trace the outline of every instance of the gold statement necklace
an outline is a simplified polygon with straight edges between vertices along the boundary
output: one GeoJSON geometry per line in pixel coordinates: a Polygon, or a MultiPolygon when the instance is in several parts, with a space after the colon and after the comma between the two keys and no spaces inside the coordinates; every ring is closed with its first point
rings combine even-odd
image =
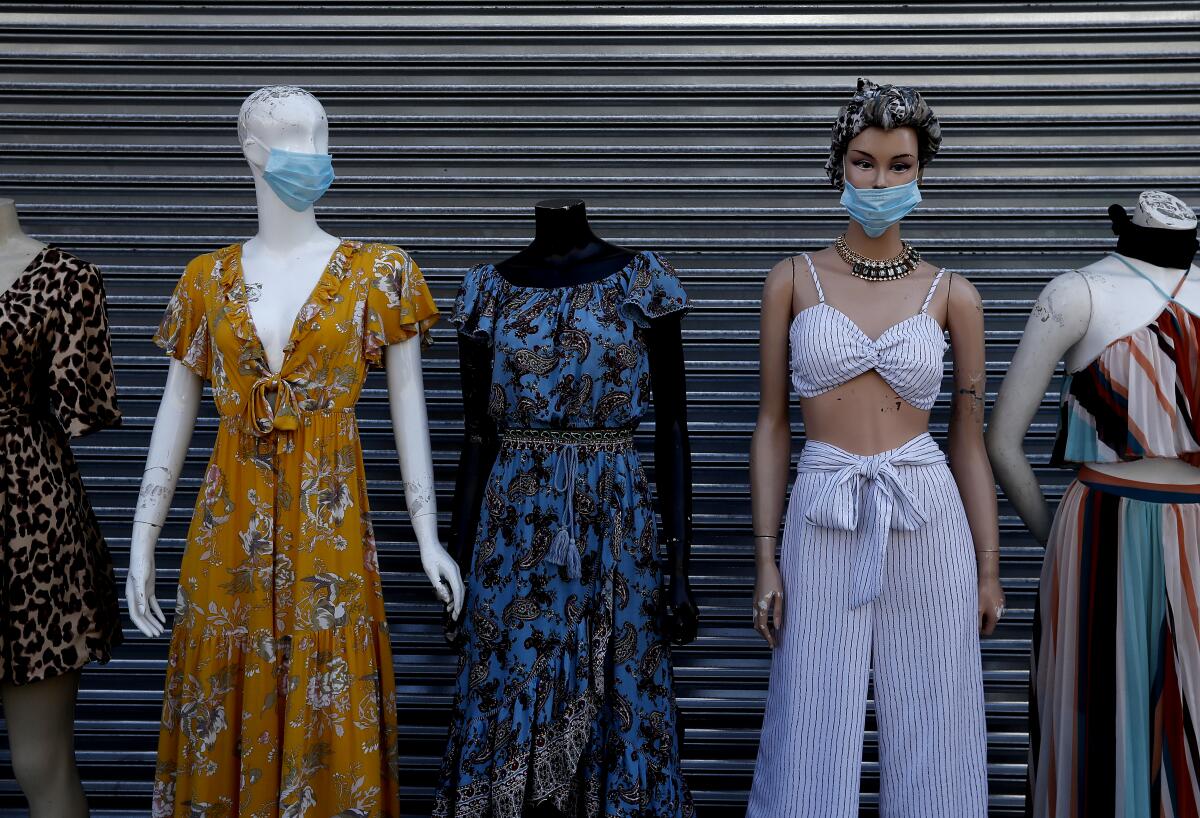
{"type": "Polygon", "coordinates": [[[897,255],[888,259],[871,259],[852,250],[847,244],[844,234],[837,238],[834,245],[838,254],[851,268],[851,272],[854,276],[871,281],[888,281],[903,278],[917,268],[921,258],[920,253],[906,241],[902,241],[902,251],[897,255]]]}

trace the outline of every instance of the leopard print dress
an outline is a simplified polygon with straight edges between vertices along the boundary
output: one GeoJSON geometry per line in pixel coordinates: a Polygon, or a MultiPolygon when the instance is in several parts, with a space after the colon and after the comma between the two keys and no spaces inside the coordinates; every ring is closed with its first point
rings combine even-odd
{"type": "Polygon", "coordinates": [[[107,661],[120,638],[120,621],[111,558],[84,489],[68,439],[120,424],[102,281],[97,268],[57,248],[45,247],[9,288],[0,293],[0,488],[0,682],[23,684],[61,675],[92,661],[107,661]]]}

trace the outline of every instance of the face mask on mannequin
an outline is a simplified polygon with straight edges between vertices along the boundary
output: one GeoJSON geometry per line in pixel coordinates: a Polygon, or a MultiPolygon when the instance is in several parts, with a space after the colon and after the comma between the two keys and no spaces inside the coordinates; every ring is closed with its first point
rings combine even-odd
{"type": "Polygon", "coordinates": [[[873,238],[879,237],[892,225],[900,221],[912,211],[922,199],[916,178],[908,183],[885,188],[857,189],[845,178],[844,189],[840,202],[852,218],[862,226],[867,235],[873,238]]]}
{"type": "MultiPolygon", "coordinates": [[[[263,169],[263,178],[280,199],[291,209],[301,212],[310,207],[323,196],[335,179],[335,175],[332,169],[332,157],[328,154],[295,152],[277,148],[270,148],[267,164],[263,169]]],[[[255,139],[256,144],[263,145],[255,139]]]]}

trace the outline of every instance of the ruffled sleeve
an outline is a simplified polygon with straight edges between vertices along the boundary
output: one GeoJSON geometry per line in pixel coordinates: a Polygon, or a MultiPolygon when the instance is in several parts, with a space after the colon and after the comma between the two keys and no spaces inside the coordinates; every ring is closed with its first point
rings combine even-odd
{"type": "Polygon", "coordinates": [[[203,289],[203,282],[211,256],[199,256],[189,263],[175,288],[154,338],[155,343],[197,375],[206,380],[210,377],[210,333],[203,289]]]}
{"type": "Polygon", "coordinates": [[[383,350],[390,345],[420,335],[423,347],[432,343],[428,330],[439,320],[440,315],[420,268],[405,251],[391,245],[376,245],[373,249],[367,294],[363,349],[366,360],[372,366],[381,366],[383,350]]]}
{"type": "Polygon", "coordinates": [[[644,252],[639,255],[630,266],[627,293],[620,307],[621,314],[641,328],[648,328],[653,321],[672,314],[685,314],[690,308],[688,297],[674,268],[656,252],[644,252]]]}
{"type": "Polygon", "coordinates": [[[65,277],[50,343],[49,401],[68,436],[78,437],[101,429],[121,425],[121,415],[118,407],[104,289],[99,271],[91,264],[81,263],[78,270],[69,271],[65,277]]]}
{"type": "Polygon", "coordinates": [[[503,280],[496,272],[493,265],[484,264],[472,268],[467,272],[457,294],[451,321],[458,327],[460,334],[492,346],[503,280]]]}

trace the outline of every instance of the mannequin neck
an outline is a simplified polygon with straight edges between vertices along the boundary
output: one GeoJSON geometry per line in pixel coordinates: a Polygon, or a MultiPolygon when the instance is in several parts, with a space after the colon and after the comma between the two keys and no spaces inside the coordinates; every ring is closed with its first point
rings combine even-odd
{"type": "Polygon", "coordinates": [[[597,237],[587,219],[585,203],[581,200],[546,200],[535,205],[535,237],[524,250],[495,266],[501,275],[517,286],[553,287],[568,286],[600,279],[618,271],[630,261],[634,253],[597,237]]]}
{"type": "Polygon", "coordinates": [[[18,263],[21,258],[34,255],[45,246],[42,242],[26,234],[23,230],[19,220],[14,201],[10,199],[0,199],[0,255],[12,259],[17,259],[12,263],[18,263]]]}
{"type": "Polygon", "coordinates": [[[262,177],[261,170],[252,164],[251,168],[255,185],[257,204],[258,228],[254,240],[271,253],[281,255],[291,255],[298,248],[315,240],[324,240],[332,237],[320,228],[316,220],[314,208],[310,207],[298,212],[287,206],[274,192],[262,177]]]}
{"type": "Polygon", "coordinates": [[[888,227],[884,233],[877,237],[869,237],[859,223],[850,219],[845,234],[846,244],[852,251],[868,258],[880,260],[893,258],[901,253],[903,249],[899,222],[888,227]]]}
{"type": "Polygon", "coordinates": [[[581,200],[549,200],[535,205],[535,236],[528,250],[540,253],[547,261],[579,254],[580,250],[601,242],[592,229],[587,219],[585,203],[581,200]]]}

